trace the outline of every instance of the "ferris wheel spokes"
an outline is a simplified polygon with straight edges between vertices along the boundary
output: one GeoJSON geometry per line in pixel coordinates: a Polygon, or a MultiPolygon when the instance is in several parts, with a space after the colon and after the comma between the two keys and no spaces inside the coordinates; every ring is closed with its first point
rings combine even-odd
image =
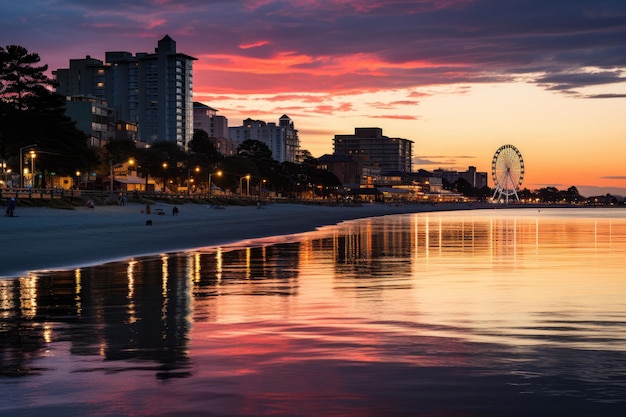
{"type": "Polygon", "coordinates": [[[492,175],[496,188],[492,199],[498,201],[505,200],[506,204],[513,195],[518,202],[519,198],[517,191],[521,185],[524,175],[524,164],[522,156],[518,149],[512,145],[504,145],[497,150],[492,161],[492,175]]]}

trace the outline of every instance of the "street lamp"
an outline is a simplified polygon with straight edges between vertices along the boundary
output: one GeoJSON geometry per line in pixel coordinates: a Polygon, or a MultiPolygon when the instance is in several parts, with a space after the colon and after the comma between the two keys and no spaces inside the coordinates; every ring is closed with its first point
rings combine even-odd
{"type": "Polygon", "coordinates": [[[20,149],[20,188],[24,187],[23,175],[24,177],[23,158],[24,160],[23,154],[23,150],[39,146],[36,144],[32,144],[21,148],[20,149]]]}
{"type": "Polygon", "coordinates": [[[250,178],[251,178],[250,174],[247,174],[247,175],[240,177],[240,194],[243,195],[243,179],[246,179],[247,181],[247,195],[249,195],[250,178]]]}
{"type": "Polygon", "coordinates": [[[208,178],[208,197],[211,198],[212,190],[212,176],[214,175],[218,176],[218,177],[222,175],[222,171],[219,170],[213,173],[209,173],[208,178]]]}
{"type": "Polygon", "coordinates": [[[77,170],[76,173],[76,181],[75,188],[78,189],[79,189],[80,181],[80,175],[81,175],[80,171],[77,170]]]}
{"type": "Polygon", "coordinates": [[[197,167],[196,168],[190,169],[188,169],[188,173],[187,190],[187,194],[190,194],[191,182],[191,173],[192,171],[199,172],[201,168],[197,167]]]}
{"type": "Polygon", "coordinates": [[[31,176],[31,188],[35,188],[35,176],[36,172],[35,167],[35,157],[37,156],[35,152],[36,151],[30,150],[29,155],[30,153],[31,161],[31,167],[32,171],[31,176]]]}
{"type": "Polygon", "coordinates": [[[265,179],[261,179],[259,183],[259,200],[263,199],[262,198],[262,191],[263,185],[268,181],[265,179]]]}
{"type": "Polygon", "coordinates": [[[161,191],[166,192],[167,190],[167,172],[168,164],[167,162],[163,162],[162,165],[164,171],[163,180],[163,190],[161,191]]]}

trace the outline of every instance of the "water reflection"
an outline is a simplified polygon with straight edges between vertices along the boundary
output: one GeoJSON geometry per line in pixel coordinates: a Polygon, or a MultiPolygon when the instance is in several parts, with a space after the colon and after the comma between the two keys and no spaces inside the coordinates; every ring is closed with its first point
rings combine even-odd
{"type": "Polygon", "coordinates": [[[555,409],[574,415],[610,415],[626,407],[626,282],[622,279],[626,261],[626,217],[623,212],[493,210],[467,213],[444,213],[394,216],[356,221],[297,236],[261,240],[242,246],[211,248],[68,271],[33,274],[13,280],[0,280],[0,383],[9,376],[22,383],[1,386],[24,403],[21,407],[0,406],[0,410],[37,414],[38,407],[61,403],[59,415],[180,415],[201,415],[209,409],[223,415],[552,415],[555,409]],[[30,382],[40,385],[37,401],[29,396],[30,382]],[[111,375],[124,374],[124,389],[111,375]]]}

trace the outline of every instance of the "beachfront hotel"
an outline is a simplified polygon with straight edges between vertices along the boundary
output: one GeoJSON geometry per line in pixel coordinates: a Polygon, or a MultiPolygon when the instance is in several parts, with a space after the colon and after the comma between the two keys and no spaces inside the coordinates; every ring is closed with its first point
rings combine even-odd
{"type": "Polygon", "coordinates": [[[88,56],[83,59],[70,59],[69,68],[58,69],[52,72],[58,84],[57,93],[67,97],[78,96],[92,97],[104,101],[115,113],[118,120],[138,126],[137,136],[139,141],[149,145],[158,141],[172,141],[185,148],[193,136],[193,75],[192,64],[196,58],[176,51],[176,42],[167,35],[159,41],[154,53],[141,52],[134,54],[121,51],[105,52],[105,62],[88,56]]]}

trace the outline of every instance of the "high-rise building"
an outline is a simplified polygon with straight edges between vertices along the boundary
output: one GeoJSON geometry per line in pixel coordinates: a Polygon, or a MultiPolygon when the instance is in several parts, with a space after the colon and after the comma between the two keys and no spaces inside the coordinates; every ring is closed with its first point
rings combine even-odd
{"type": "Polygon", "coordinates": [[[192,96],[193,88],[192,63],[196,58],[176,52],[176,42],[167,35],[159,41],[154,53],[105,52],[105,62],[87,56],[85,59],[71,59],[69,68],[59,69],[52,72],[58,82],[57,93],[67,96],[90,96],[106,101],[109,107],[117,111],[118,119],[139,125],[138,137],[140,141],[149,144],[158,141],[172,141],[184,148],[193,136],[193,107],[192,96]]]}
{"type": "Polygon", "coordinates": [[[229,127],[229,138],[240,146],[245,140],[256,140],[266,144],[272,153],[272,158],[279,162],[298,162],[298,157],[300,149],[300,144],[298,134],[291,119],[286,114],[280,117],[278,125],[272,122],[268,123],[258,120],[254,120],[249,118],[243,121],[243,125],[238,127],[229,127]]]}
{"type": "Polygon", "coordinates": [[[388,171],[412,172],[412,147],[413,141],[407,139],[397,138],[392,138],[384,136],[381,128],[355,128],[355,133],[350,135],[347,134],[335,135],[333,144],[335,155],[343,155],[352,157],[364,168],[378,168],[381,172],[388,171]]]}

